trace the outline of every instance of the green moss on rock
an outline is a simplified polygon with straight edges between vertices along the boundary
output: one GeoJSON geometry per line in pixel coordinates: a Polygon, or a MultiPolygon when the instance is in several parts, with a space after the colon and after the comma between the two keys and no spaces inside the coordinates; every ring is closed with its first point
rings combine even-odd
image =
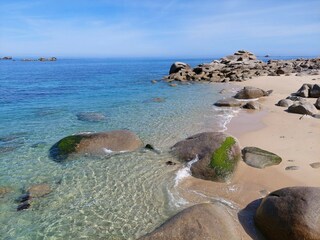
{"type": "Polygon", "coordinates": [[[57,147],[61,155],[67,155],[71,153],[75,152],[77,146],[80,142],[82,140],[82,136],[76,135],[72,135],[74,136],[69,136],[62,139],[57,143],[57,147]]]}
{"type": "Polygon", "coordinates": [[[210,166],[216,170],[217,175],[219,175],[223,177],[232,173],[236,163],[235,159],[230,159],[230,151],[232,147],[236,142],[234,138],[232,137],[226,137],[226,138],[219,148],[215,150],[211,157],[210,166]]]}

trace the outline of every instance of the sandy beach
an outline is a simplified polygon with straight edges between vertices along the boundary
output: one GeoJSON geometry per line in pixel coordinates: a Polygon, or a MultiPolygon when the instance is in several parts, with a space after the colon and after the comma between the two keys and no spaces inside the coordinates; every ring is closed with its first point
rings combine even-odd
{"type": "MultiPolygon", "coordinates": [[[[252,146],[261,148],[279,155],[283,159],[280,164],[262,169],[254,168],[241,161],[231,181],[227,183],[219,183],[197,179],[189,176],[180,186],[180,196],[184,197],[193,202],[206,201],[222,198],[226,199],[238,210],[242,209],[255,200],[265,196],[272,191],[282,188],[292,186],[311,186],[320,187],[320,168],[316,169],[311,167],[310,163],[319,162],[320,150],[319,146],[320,138],[320,120],[315,118],[286,112],[287,108],[281,107],[275,105],[279,100],[285,98],[299,89],[303,83],[318,83],[320,80],[319,76],[278,76],[274,77],[268,76],[254,78],[244,82],[236,83],[240,86],[252,86],[268,90],[272,89],[273,93],[267,97],[260,98],[259,101],[262,105],[262,110],[258,111],[254,110],[241,110],[237,116],[229,123],[227,133],[231,134],[239,140],[241,147],[252,146]],[[297,166],[298,170],[285,170],[290,166],[297,166]]],[[[257,236],[253,227],[246,232],[243,228],[239,226],[239,231],[243,239],[251,239],[257,236]]],[[[311,97],[310,101],[314,103],[316,99],[311,97]]],[[[236,216],[237,210],[233,213],[236,216]]]]}

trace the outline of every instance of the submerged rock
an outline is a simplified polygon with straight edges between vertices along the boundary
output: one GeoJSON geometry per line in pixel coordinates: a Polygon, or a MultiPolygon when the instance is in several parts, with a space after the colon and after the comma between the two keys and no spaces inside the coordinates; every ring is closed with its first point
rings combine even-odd
{"type": "Polygon", "coordinates": [[[46,184],[42,183],[44,184],[40,184],[32,185],[27,191],[28,195],[29,193],[30,198],[35,198],[42,197],[50,193],[52,190],[49,184],[46,184]]]}
{"type": "Polygon", "coordinates": [[[76,115],[78,120],[82,121],[93,122],[97,122],[106,121],[106,116],[104,114],[97,112],[81,112],[76,115]]]}
{"type": "Polygon", "coordinates": [[[316,187],[290,187],[288,188],[284,188],[273,192],[264,198],[256,212],[254,219],[256,225],[265,236],[267,239],[280,240],[298,240],[305,239],[320,240],[320,219],[319,215],[320,207],[320,188],[316,187]]]}
{"type": "Polygon", "coordinates": [[[174,216],[168,220],[162,225],[150,233],[139,239],[142,240],[181,240],[220,239],[226,239],[230,240],[241,239],[235,228],[235,223],[226,206],[216,203],[205,203],[201,204],[195,205],[184,210],[174,216]]]}
{"type": "Polygon", "coordinates": [[[49,152],[50,157],[56,161],[61,161],[65,160],[70,156],[75,154],[86,155],[86,154],[99,156],[104,155],[110,151],[115,152],[129,151],[133,151],[141,147],[142,147],[142,142],[136,134],[127,130],[118,130],[114,131],[95,133],[82,133],[65,137],[56,143],[52,146],[49,152]]]}
{"type": "Polygon", "coordinates": [[[0,185],[0,198],[4,196],[8,193],[12,191],[12,189],[8,187],[1,187],[0,185]]]}
{"type": "Polygon", "coordinates": [[[279,156],[271,152],[255,147],[245,147],[242,151],[243,157],[243,161],[248,165],[257,168],[264,168],[269,166],[276,165],[280,164],[282,160],[279,156]]]}
{"type": "Polygon", "coordinates": [[[18,211],[26,210],[26,209],[30,208],[31,205],[29,201],[24,201],[26,202],[22,202],[22,203],[18,205],[17,210],[18,211]]]}
{"type": "Polygon", "coordinates": [[[171,149],[172,153],[181,160],[187,162],[198,158],[198,161],[194,162],[191,167],[192,176],[206,180],[219,181],[225,181],[231,178],[239,160],[241,157],[241,152],[239,144],[235,138],[226,134],[218,132],[205,132],[203,133],[197,134],[175,144],[171,149]]]}

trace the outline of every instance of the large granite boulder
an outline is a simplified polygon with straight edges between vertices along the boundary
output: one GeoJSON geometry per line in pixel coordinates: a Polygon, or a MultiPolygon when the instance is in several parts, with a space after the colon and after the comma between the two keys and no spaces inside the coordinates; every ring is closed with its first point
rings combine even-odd
{"type": "Polygon", "coordinates": [[[309,93],[310,89],[312,86],[312,84],[303,84],[297,92],[296,91],[296,96],[298,96],[302,97],[307,98],[309,97],[309,93]]]}
{"type": "Polygon", "coordinates": [[[290,187],[288,188],[284,188],[273,192],[264,198],[256,212],[254,219],[256,225],[265,236],[267,239],[278,240],[300,240],[304,239],[313,240],[320,240],[320,187],[290,187]]]}
{"type": "Polygon", "coordinates": [[[314,104],[307,102],[299,102],[294,104],[290,106],[289,105],[288,112],[293,113],[301,114],[312,115],[317,114],[318,110],[317,109],[314,105],[314,104]]]}
{"type": "Polygon", "coordinates": [[[253,99],[262,97],[270,95],[270,93],[273,91],[265,91],[261,89],[253,87],[245,87],[237,93],[234,97],[238,99],[253,99]]]}
{"type": "Polygon", "coordinates": [[[239,144],[235,138],[224,133],[216,132],[206,132],[197,134],[175,144],[170,151],[182,161],[188,162],[197,158],[199,159],[191,165],[192,176],[206,180],[219,181],[226,181],[231,178],[239,160],[241,159],[241,152],[239,144]]]}
{"type": "Polygon", "coordinates": [[[183,69],[191,69],[190,65],[187,64],[182,62],[176,62],[172,64],[169,71],[169,74],[176,73],[183,69]]]}
{"type": "Polygon", "coordinates": [[[245,147],[242,151],[243,156],[243,161],[248,165],[257,168],[264,168],[268,166],[277,165],[281,163],[282,159],[277,155],[271,152],[255,147],[245,147]]]}
{"type": "Polygon", "coordinates": [[[217,101],[214,105],[220,107],[239,107],[243,105],[243,103],[234,98],[225,98],[227,99],[222,99],[217,101]]]}
{"type": "Polygon", "coordinates": [[[66,160],[69,156],[77,154],[84,155],[94,155],[98,156],[113,152],[133,151],[141,147],[143,143],[136,134],[127,130],[118,130],[114,131],[95,133],[82,133],[69,136],[62,139],[53,145],[50,150],[50,157],[57,161],[61,161],[66,160]]]}
{"type": "Polygon", "coordinates": [[[142,240],[197,240],[204,239],[208,240],[225,239],[232,240],[241,238],[234,229],[236,229],[234,221],[230,215],[226,206],[218,203],[213,204],[209,203],[203,203],[188,208],[177,214],[168,220],[162,225],[150,233],[139,239],[142,240]]]}

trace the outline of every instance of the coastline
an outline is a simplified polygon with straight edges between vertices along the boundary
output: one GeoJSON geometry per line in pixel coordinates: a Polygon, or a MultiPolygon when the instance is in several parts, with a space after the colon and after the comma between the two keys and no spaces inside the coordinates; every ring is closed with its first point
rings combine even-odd
{"type": "Polygon", "coordinates": [[[242,239],[253,239],[259,238],[259,233],[254,226],[252,219],[254,209],[244,210],[255,201],[264,197],[271,192],[281,188],[293,186],[309,186],[320,187],[320,169],[312,168],[309,164],[315,162],[319,162],[320,150],[317,145],[320,141],[320,123],[319,119],[314,118],[286,112],[287,108],[281,107],[275,105],[279,100],[285,98],[300,88],[303,83],[318,83],[320,80],[319,76],[278,76],[276,77],[267,76],[254,78],[244,82],[236,83],[239,87],[248,86],[258,87],[267,90],[272,89],[273,93],[269,96],[258,99],[262,106],[262,111],[240,109],[242,110],[228,123],[226,132],[239,140],[241,147],[252,146],[258,147],[272,152],[280,156],[283,160],[280,164],[262,169],[254,168],[241,161],[240,161],[233,177],[230,182],[222,183],[202,180],[190,176],[186,178],[179,184],[178,191],[178,195],[188,201],[191,205],[203,202],[208,202],[219,201],[231,207],[230,213],[236,219],[235,224],[242,239]],[[297,166],[299,170],[284,170],[289,166],[297,166]],[[248,219],[241,223],[241,217],[248,219]]]}

